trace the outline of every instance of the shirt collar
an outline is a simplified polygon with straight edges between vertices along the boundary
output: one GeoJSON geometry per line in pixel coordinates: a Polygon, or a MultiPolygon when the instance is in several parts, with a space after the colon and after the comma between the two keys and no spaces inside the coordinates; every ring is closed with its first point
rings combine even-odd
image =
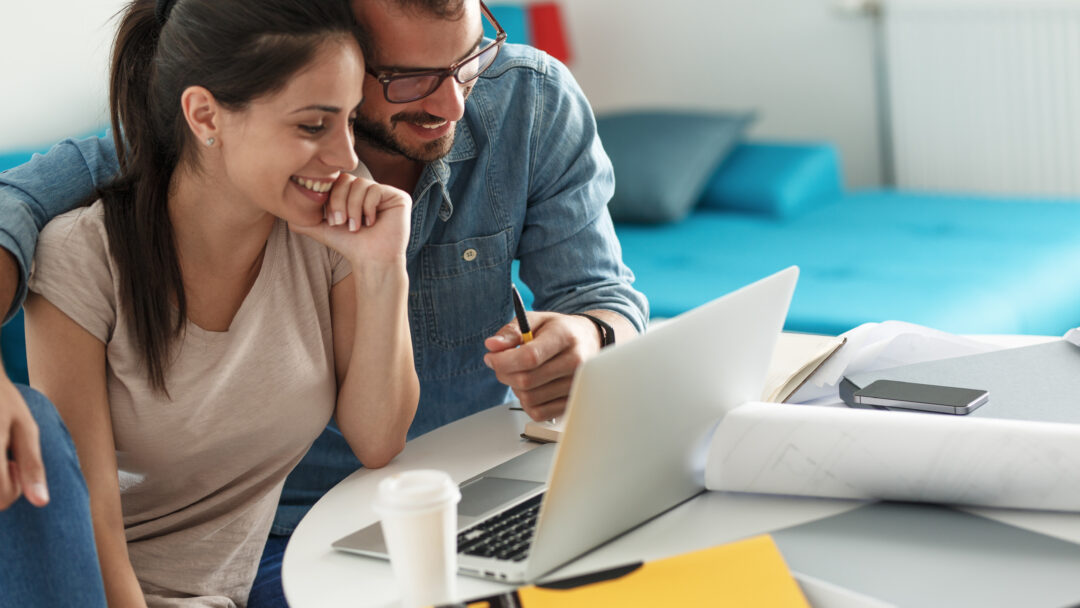
{"type": "Polygon", "coordinates": [[[446,187],[451,175],[450,163],[474,159],[477,155],[477,148],[468,123],[464,118],[457,123],[454,143],[449,153],[444,157],[429,163],[422,174],[419,186],[414,193],[418,200],[426,196],[429,189],[438,183],[441,194],[437,215],[443,221],[448,221],[452,215],[454,207],[446,187]]]}
{"type": "Polygon", "coordinates": [[[468,122],[464,116],[457,122],[454,145],[451,150],[443,160],[448,163],[462,161],[471,159],[477,157],[477,148],[468,122]]]}

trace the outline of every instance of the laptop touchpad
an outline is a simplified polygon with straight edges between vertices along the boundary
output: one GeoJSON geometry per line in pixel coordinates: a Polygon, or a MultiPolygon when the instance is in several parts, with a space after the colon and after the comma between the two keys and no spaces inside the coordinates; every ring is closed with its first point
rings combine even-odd
{"type": "Polygon", "coordinates": [[[482,477],[461,487],[462,498],[458,506],[458,515],[462,517],[478,517],[544,485],[536,482],[495,477],[482,477]]]}

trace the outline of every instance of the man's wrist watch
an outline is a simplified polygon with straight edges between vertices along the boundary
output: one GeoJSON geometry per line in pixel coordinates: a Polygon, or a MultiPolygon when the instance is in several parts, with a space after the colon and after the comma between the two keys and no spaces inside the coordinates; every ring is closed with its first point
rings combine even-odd
{"type": "Polygon", "coordinates": [[[599,334],[601,349],[609,346],[615,344],[615,332],[611,325],[597,317],[587,313],[574,313],[575,315],[584,317],[590,320],[597,328],[599,334]]]}

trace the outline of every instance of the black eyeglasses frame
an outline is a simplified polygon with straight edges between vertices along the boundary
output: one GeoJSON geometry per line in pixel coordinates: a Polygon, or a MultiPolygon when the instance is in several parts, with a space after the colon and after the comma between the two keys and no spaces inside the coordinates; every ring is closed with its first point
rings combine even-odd
{"type": "Polygon", "coordinates": [[[376,71],[369,67],[364,70],[382,84],[383,88],[384,99],[389,103],[398,104],[410,103],[428,97],[441,87],[445,79],[452,76],[456,82],[462,85],[468,84],[477,78],[493,64],[501,47],[507,39],[507,34],[486,5],[480,0],[480,6],[482,13],[496,29],[496,38],[492,43],[479,49],[474,53],[446,68],[429,70],[404,72],[386,71],[376,71]],[[424,78],[432,76],[437,76],[435,83],[427,92],[414,97],[401,99],[392,99],[390,93],[390,86],[396,81],[413,78],[424,78]],[[460,80],[458,72],[461,68],[495,47],[495,56],[487,66],[465,81],[460,80]]]}

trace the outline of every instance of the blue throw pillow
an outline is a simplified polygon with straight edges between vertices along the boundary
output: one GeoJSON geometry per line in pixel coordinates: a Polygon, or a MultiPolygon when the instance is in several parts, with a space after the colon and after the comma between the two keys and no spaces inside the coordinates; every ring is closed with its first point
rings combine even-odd
{"type": "Polygon", "coordinates": [[[616,181],[615,193],[608,206],[613,219],[622,222],[656,223],[677,221],[685,217],[698,201],[708,180],[753,120],[753,113],[684,112],[672,111],[643,111],[604,116],[597,119],[597,128],[603,145],[613,164],[616,181]]]}
{"type": "Polygon", "coordinates": [[[756,142],[739,144],[709,180],[700,201],[700,209],[731,210],[763,215],[779,219],[788,219],[804,212],[823,202],[837,198],[842,190],[839,160],[835,147],[827,143],[767,143],[756,142]]]}

